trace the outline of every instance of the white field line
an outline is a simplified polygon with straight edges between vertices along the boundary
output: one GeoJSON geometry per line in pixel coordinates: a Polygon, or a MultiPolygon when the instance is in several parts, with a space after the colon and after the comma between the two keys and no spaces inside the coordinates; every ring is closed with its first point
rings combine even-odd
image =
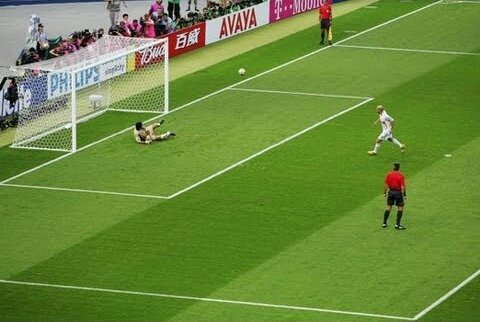
{"type": "Polygon", "coordinates": [[[463,52],[453,51],[428,50],[418,49],[397,48],[387,47],[366,46],[354,45],[337,45],[337,47],[347,48],[368,49],[374,50],[395,51],[406,52],[425,53],[440,54],[461,55],[480,56],[480,53],[463,52]]]}
{"type": "Polygon", "coordinates": [[[107,110],[112,112],[137,113],[154,114],[158,115],[161,113],[158,111],[154,111],[142,110],[138,110],[120,109],[112,109],[108,108],[107,110]]]}
{"type": "Polygon", "coordinates": [[[370,97],[351,96],[347,95],[336,95],[330,94],[312,93],[300,92],[280,91],[274,90],[258,89],[240,88],[236,87],[238,88],[231,88],[228,90],[237,91],[258,92],[263,93],[284,94],[292,95],[311,96],[323,97],[336,98],[358,99],[366,100],[372,98],[370,97]]]}
{"type": "Polygon", "coordinates": [[[480,275],[480,269],[468,277],[463,281],[443,296],[429,306],[419,313],[412,319],[417,320],[418,320],[432,310],[450,297],[467,284],[474,279],[479,275],[480,275]]]}
{"type": "Polygon", "coordinates": [[[53,159],[35,167],[25,171],[19,174],[4,180],[0,182],[0,185],[2,185],[8,182],[35,171],[51,164],[61,160],[75,153],[71,152],[60,156],[60,157],[53,159]]]}
{"type": "MultiPolygon", "coordinates": [[[[62,149],[47,148],[37,147],[33,147],[17,146],[13,147],[13,146],[11,147],[16,149],[31,150],[40,150],[45,151],[62,152],[67,153],[71,152],[70,150],[62,149]]],[[[31,141],[30,139],[29,141],[31,141]]],[[[25,142],[24,140],[23,142],[25,142]]]]}
{"type": "Polygon", "coordinates": [[[0,280],[0,283],[8,284],[25,285],[39,287],[43,287],[65,289],[70,289],[84,291],[92,291],[109,293],[124,294],[142,296],[156,297],[198,301],[209,302],[214,302],[224,304],[243,305],[248,306],[265,307],[282,309],[307,311],[338,314],[371,317],[388,319],[413,321],[412,318],[397,316],[357,312],[336,310],[317,308],[297,306],[270,304],[266,303],[230,300],[178,295],[158,293],[133,291],[101,288],[87,287],[53,284],[17,281],[9,280],[0,280]]]}
{"type": "MultiPolygon", "coordinates": [[[[57,187],[30,185],[16,184],[7,183],[9,181],[13,180],[23,175],[34,171],[38,168],[48,164],[43,164],[37,167],[16,176],[10,178],[0,183],[0,186],[11,187],[49,190],[102,194],[147,198],[166,199],[171,199],[208,181],[244,163],[264,153],[305,133],[310,130],[335,118],[348,112],[369,102],[375,98],[368,97],[348,96],[324,94],[293,92],[287,92],[267,90],[243,89],[232,89],[229,90],[264,92],[279,94],[290,94],[323,97],[343,98],[354,99],[364,99],[361,103],[340,112],[323,120],[318,122],[311,126],[301,131],[246,158],[210,176],[167,197],[161,196],[115,192],[96,190],[57,187]]],[[[54,162],[73,154],[73,152],[71,152],[51,161],[50,163],[54,162]]]]}
{"type": "MultiPolygon", "coordinates": [[[[364,34],[377,29],[394,22],[424,10],[441,3],[444,0],[440,0],[410,12],[363,31],[339,41],[332,46],[327,46],[292,60],[246,79],[204,96],[192,101],[162,115],[170,114],[197,103],[239,85],[267,74],[299,61],[335,46],[350,40],[364,34]]],[[[45,163],[24,172],[2,181],[0,184],[8,182],[58,161],[74,153],[69,153],[58,158],[49,161],[45,163]]],[[[134,127],[129,127],[104,138],[77,149],[77,152],[84,150],[114,137],[122,134],[132,129],[134,127]]],[[[146,124],[158,118],[158,115],[145,121],[146,124]]]]}
{"type": "Polygon", "coordinates": [[[375,98],[368,98],[360,103],[355,105],[336,114],[316,123],[315,124],[280,141],[234,164],[222,170],[221,170],[198,182],[169,196],[169,199],[173,198],[198,186],[204,183],[237,167],[242,164],[263,154],[303,134],[346,113],[347,113],[369,102],[375,98]]]}
{"type": "Polygon", "coordinates": [[[441,4],[447,5],[462,4],[480,4],[480,1],[471,0],[467,0],[449,1],[448,0],[441,4]]]}
{"type": "Polygon", "coordinates": [[[0,183],[0,186],[6,186],[22,188],[39,189],[47,190],[62,191],[74,192],[87,193],[104,194],[109,195],[114,195],[132,197],[152,198],[157,199],[167,199],[169,197],[152,195],[138,194],[129,193],[115,192],[96,190],[80,189],[72,188],[68,188],[52,187],[44,186],[26,185],[16,184],[0,183]]]}

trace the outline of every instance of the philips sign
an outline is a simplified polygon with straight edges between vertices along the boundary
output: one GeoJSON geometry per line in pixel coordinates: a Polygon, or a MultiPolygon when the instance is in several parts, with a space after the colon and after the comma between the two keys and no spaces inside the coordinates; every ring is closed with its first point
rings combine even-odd
{"type": "MultiPolygon", "coordinates": [[[[90,68],[77,72],[75,86],[77,90],[100,83],[101,82],[120,75],[126,73],[127,69],[127,64],[126,57],[121,57],[90,68]]],[[[60,73],[52,73],[48,75],[48,82],[47,86],[48,90],[48,97],[49,99],[70,93],[72,89],[72,85],[71,74],[65,72],[60,73]]]]}
{"type": "MultiPolygon", "coordinates": [[[[72,89],[72,82],[70,73],[62,72],[64,73],[53,73],[49,74],[48,79],[48,97],[49,99],[70,93],[72,89]]],[[[76,80],[75,85],[76,89],[80,89],[98,83],[100,80],[99,69],[98,65],[76,73],[76,80]]]]}

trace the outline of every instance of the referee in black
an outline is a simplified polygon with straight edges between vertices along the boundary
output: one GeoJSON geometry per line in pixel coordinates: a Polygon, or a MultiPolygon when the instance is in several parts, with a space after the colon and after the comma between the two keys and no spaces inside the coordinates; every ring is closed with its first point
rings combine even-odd
{"type": "Polygon", "coordinates": [[[384,195],[387,199],[387,205],[386,209],[384,213],[384,218],[382,227],[385,228],[387,227],[387,221],[391,211],[393,205],[396,205],[398,209],[396,222],[395,229],[400,230],[405,230],[406,228],[401,225],[401,221],[406,197],[406,191],[405,178],[403,174],[399,171],[400,167],[400,163],[394,162],[393,170],[386,174],[384,189],[384,195]]]}

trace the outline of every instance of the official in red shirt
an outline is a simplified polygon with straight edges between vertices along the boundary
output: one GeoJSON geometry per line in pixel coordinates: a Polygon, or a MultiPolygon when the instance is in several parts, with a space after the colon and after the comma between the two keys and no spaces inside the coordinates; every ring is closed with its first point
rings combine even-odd
{"type": "Polygon", "coordinates": [[[386,209],[384,213],[384,219],[382,227],[385,228],[387,227],[387,221],[391,211],[393,205],[396,205],[398,209],[396,222],[395,229],[400,230],[405,230],[406,228],[401,225],[401,220],[403,213],[404,206],[406,197],[406,191],[405,178],[403,174],[399,170],[401,165],[397,162],[394,163],[393,171],[391,171],[386,175],[384,189],[384,194],[387,199],[387,205],[386,209]]]}
{"type": "MultiPolygon", "coordinates": [[[[321,40],[320,44],[323,45],[324,43],[325,33],[329,34],[330,32],[331,25],[332,19],[332,9],[329,3],[329,0],[326,0],[324,4],[320,6],[319,11],[319,17],[321,32],[321,40]]],[[[332,44],[331,37],[329,37],[329,45],[331,45],[332,44]]]]}

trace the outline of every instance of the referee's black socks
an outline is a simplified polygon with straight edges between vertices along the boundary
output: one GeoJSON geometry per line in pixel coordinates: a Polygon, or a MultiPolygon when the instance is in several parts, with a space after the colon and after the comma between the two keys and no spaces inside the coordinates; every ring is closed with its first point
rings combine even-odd
{"type": "Polygon", "coordinates": [[[385,210],[384,215],[384,222],[382,223],[386,224],[389,216],[390,214],[390,210],[385,210]]]}
{"type": "Polygon", "coordinates": [[[399,225],[400,225],[401,220],[403,213],[404,212],[399,210],[397,213],[397,220],[396,224],[399,225]]]}

